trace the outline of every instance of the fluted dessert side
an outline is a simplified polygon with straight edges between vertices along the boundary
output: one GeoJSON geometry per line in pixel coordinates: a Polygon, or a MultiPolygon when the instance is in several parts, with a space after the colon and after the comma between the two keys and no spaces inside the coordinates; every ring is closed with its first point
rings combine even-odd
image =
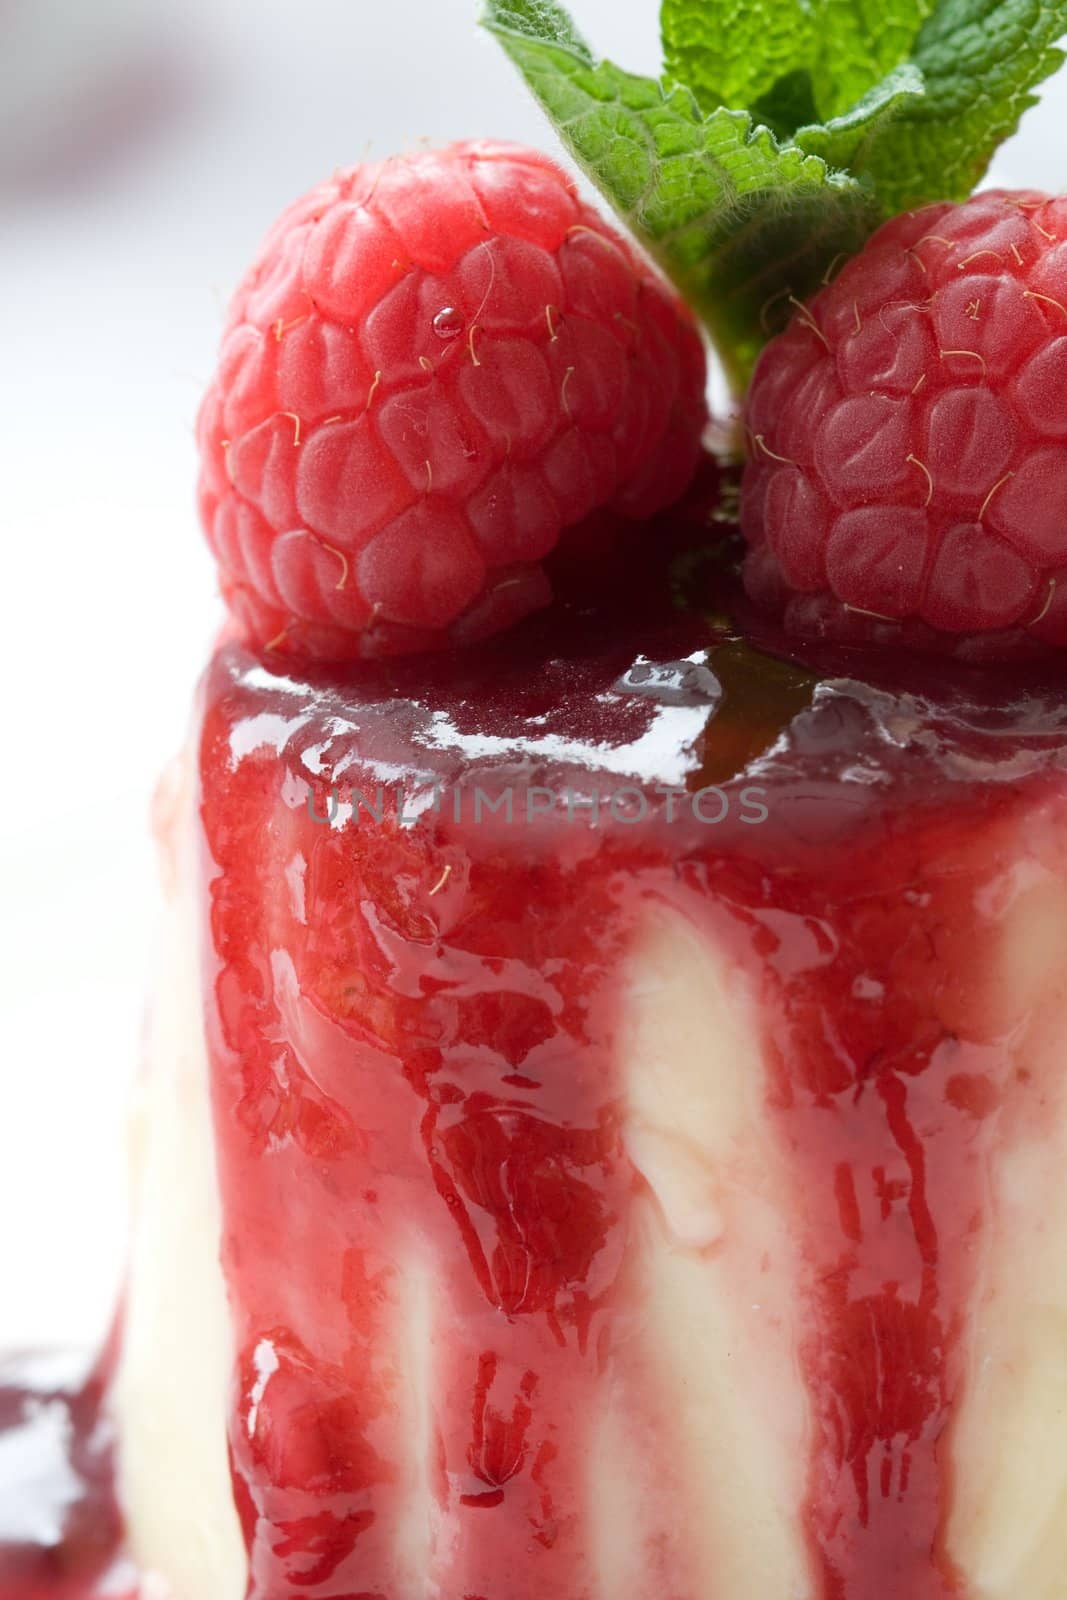
{"type": "Polygon", "coordinates": [[[435,705],[275,677],[233,650],[209,674],[199,755],[208,1033],[229,1370],[228,1415],[195,1434],[207,1473],[228,1455],[243,1545],[229,1506],[217,1524],[226,1559],[191,1583],[174,1563],[175,1527],[133,1506],[137,1553],[173,1581],[176,1600],[237,1600],[246,1567],[255,1600],[362,1595],[389,1600],[709,1600],[725,1591],[764,1600],[905,1600],[1055,1598],[1067,1550],[1061,1516],[1067,1440],[1055,1406],[1067,1309],[1057,1176],[1067,1151],[1067,1102],[1061,1088],[1067,960],[1067,797],[1033,706],[1010,752],[1000,731],[985,750],[964,714],[950,737],[943,713],[839,683],[817,690],[755,772],[763,818],[741,823],[738,784],[723,783],[734,814],[720,829],[697,822],[678,796],[673,821],[640,752],[670,751],[683,798],[704,782],[722,707],[579,676],[574,699],[534,682],[522,721],[479,748],[470,729],[483,710],[445,687],[435,705]],[[506,790],[560,794],[594,775],[605,792],[628,779],[650,802],[636,826],[579,806],[504,807],[506,790]],[[593,697],[616,742],[583,743],[573,707],[593,697]]]}

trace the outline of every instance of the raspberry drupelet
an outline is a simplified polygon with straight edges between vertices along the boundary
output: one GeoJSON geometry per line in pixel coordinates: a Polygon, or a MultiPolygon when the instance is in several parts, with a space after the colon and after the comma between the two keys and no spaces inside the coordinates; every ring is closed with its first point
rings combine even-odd
{"type": "Polygon", "coordinates": [[[747,540],[746,584],[753,595],[782,609],[790,632],[859,640],[881,639],[978,658],[1030,654],[1067,644],[1067,200],[1028,192],[990,191],[959,205],[937,204],[890,220],[762,354],[744,410],[750,455],[743,484],[742,523],[747,540]]]}
{"type": "Polygon", "coordinates": [[[277,221],[232,303],[217,373],[199,420],[202,519],[221,571],[223,593],[249,642],[286,652],[339,660],[433,648],[493,633],[550,599],[542,562],[564,535],[598,512],[639,520],[668,505],[684,491],[696,467],[706,415],[704,347],[690,312],[639,253],[578,198],[574,184],[547,158],[519,147],[486,142],[461,144],[345,171],[297,201],[277,221]]]}

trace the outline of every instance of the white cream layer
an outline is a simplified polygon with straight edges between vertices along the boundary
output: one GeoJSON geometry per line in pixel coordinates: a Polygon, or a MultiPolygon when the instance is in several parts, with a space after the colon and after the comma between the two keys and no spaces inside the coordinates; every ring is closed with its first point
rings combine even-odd
{"type": "Polygon", "coordinates": [[[149,1010],[145,1064],[132,1127],[134,1224],[121,1357],[114,1398],[119,1444],[119,1488],[133,1555],[166,1600],[244,1600],[248,1566],[231,1490],[226,1437],[226,1417],[232,1360],[229,1317],[219,1257],[220,1221],[199,966],[199,917],[194,808],[189,769],[183,765],[165,779],[162,841],[167,898],[155,990],[149,1010]]]}

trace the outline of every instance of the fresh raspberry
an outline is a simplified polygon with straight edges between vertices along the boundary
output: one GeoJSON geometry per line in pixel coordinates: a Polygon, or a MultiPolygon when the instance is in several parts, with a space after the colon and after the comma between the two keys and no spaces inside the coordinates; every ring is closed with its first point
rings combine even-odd
{"type": "Polygon", "coordinates": [[[782,609],[790,632],[843,639],[895,641],[976,658],[1032,653],[1067,644],[1067,199],[994,190],[957,205],[940,203],[889,221],[762,354],[744,413],[750,449],[743,483],[741,523],[750,546],[744,576],[751,594],[782,609]]]}
{"type": "Polygon", "coordinates": [[[690,313],[634,248],[578,199],[574,186],[546,157],[508,144],[468,143],[342,172],[283,212],[233,300],[217,373],[200,410],[201,512],[228,602],[246,636],[259,645],[326,658],[373,656],[429,648],[495,632],[550,598],[542,559],[593,512],[643,519],[680,496],[696,468],[705,416],[703,344],[690,313]]]}

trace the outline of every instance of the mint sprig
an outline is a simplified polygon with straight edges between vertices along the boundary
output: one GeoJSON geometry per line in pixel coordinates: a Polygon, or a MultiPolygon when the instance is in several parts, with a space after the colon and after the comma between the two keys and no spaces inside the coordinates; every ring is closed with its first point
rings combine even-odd
{"type": "Polygon", "coordinates": [[[1065,58],[1058,44],[1067,33],[1067,5],[1061,0],[940,0],[916,38],[912,57],[924,80],[925,93],[898,124],[886,146],[874,151],[865,167],[886,214],[916,207],[932,199],[962,199],[982,179],[999,144],[1016,130],[1023,112],[1038,101],[1032,89],[1057,70],[1065,58]]]}
{"type": "MultiPolygon", "coordinates": [[[[910,47],[932,6],[928,0],[761,0],[661,0],[661,22],[667,78],[687,83],[702,104],[758,107],[782,79],[794,75],[807,81],[808,106],[829,120],[850,109],[878,80],[909,59],[910,47]]],[[[799,116],[793,127],[818,120],[817,116],[799,116]]]]}
{"type": "Polygon", "coordinates": [[[760,348],[842,255],[853,252],[886,216],[933,199],[964,199],[1034,97],[1031,90],[1064,59],[1056,43],[1067,31],[1067,0],[661,0],[666,67],[662,80],[632,75],[595,56],[558,0],[485,0],[484,22],[511,56],[573,155],[702,316],[735,388],[742,389],[760,348]]]}

